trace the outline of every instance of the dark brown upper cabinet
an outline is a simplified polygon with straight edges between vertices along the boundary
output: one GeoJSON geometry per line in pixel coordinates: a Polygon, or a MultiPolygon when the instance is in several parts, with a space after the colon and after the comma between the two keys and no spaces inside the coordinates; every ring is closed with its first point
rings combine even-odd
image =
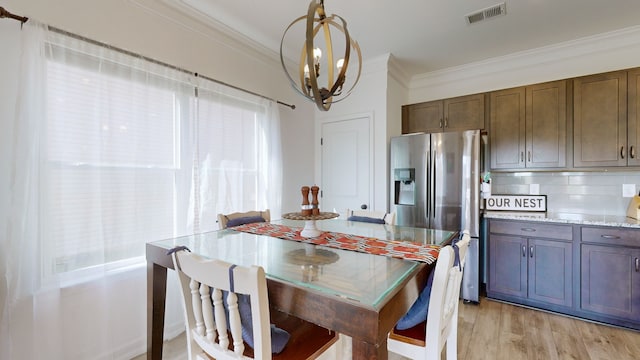
{"type": "Polygon", "coordinates": [[[432,133],[478,129],[485,129],[485,108],[484,93],[465,96],[408,105],[402,106],[402,134],[420,132],[432,133]]]}
{"type": "Polygon", "coordinates": [[[618,71],[576,78],[574,84],[574,167],[606,167],[627,166],[628,147],[627,140],[627,71],[618,71]]]}
{"type": "Polygon", "coordinates": [[[529,168],[536,169],[561,168],[566,167],[567,150],[566,146],[567,130],[567,89],[565,80],[544,83],[492,92],[490,96],[490,125],[491,169],[518,169],[529,168]]]}

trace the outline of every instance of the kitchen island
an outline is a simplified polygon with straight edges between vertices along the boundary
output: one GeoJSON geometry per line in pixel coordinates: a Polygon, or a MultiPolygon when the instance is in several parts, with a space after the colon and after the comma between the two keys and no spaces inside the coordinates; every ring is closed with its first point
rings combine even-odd
{"type": "Polygon", "coordinates": [[[622,216],[607,216],[551,213],[494,213],[484,214],[487,221],[487,274],[487,297],[579,317],[608,324],[640,330],[640,221],[622,216]]]}

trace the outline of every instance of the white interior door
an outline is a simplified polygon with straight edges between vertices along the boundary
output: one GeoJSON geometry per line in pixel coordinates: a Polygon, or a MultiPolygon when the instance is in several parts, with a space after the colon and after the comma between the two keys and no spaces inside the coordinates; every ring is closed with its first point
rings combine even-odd
{"type": "Polygon", "coordinates": [[[360,209],[363,204],[372,209],[372,198],[371,190],[373,182],[371,161],[372,157],[370,124],[371,118],[367,116],[362,116],[336,121],[326,122],[321,125],[322,144],[321,149],[321,186],[322,194],[320,206],[322,211],[336,211],[341,213],[346,209],[360,209]]]}

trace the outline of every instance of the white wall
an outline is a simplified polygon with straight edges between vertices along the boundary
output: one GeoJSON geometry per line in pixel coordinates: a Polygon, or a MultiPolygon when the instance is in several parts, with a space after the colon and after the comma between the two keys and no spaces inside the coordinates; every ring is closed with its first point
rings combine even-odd
{"type": "Polygon", "coordinates": [[[406,84],[408,84],[408,78],[391,55],[389,65],[387,88],[387,115],[386,142],[385,146],[387,150],[386,155],[387,172],[386,172],[387,206],[389,212],[391,205],[389,200],[391,192],[390,157],[390,138],[401,134],[402,116],[402,105],[406,104],[409,94],[409,90],[406,84]]]}
{"type": "Polygon", "coordinates": [[[386,179],[388,171],[387,152],[387,100],[386,96],[387,84],[387,66],[389,55],[378,57],[364,62],[360,79],[353,91],[344,101],[333,104],[328,112],[315,111],[316,131],[315,152],[315,182],[321,184],[320,163],[320,147],[318,139],[320,131],[320,123],[340,120],[354,116],[370,115],[373,119],[373,177],[372,181],[373,197],[369,206],[370,210],[381,211],[387,211],[387,202],[386,179]]]}

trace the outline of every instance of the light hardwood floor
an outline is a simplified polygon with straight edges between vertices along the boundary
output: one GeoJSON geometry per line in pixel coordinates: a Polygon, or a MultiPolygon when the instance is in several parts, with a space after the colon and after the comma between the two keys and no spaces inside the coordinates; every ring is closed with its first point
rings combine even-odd
{"type": "MultiPolygon", "coordinates": [[[[460,304],[459,310],[458,359],[463,360],[485,359],[489,360],[550,359],[607,360],[640,360],[640,332],[622,329],[499,302],[482,298],[479,304],[460,304]]],[[[164,360],[179,360],[186,359],[186,343],[184,334],[166,342],[164,348],[164,360]]],[[[404,360],[404,357],[390,353],[389,360],[404,360]]],[[[146,358],[144,354],[133,359],[142,360],[146,358]]]]}

